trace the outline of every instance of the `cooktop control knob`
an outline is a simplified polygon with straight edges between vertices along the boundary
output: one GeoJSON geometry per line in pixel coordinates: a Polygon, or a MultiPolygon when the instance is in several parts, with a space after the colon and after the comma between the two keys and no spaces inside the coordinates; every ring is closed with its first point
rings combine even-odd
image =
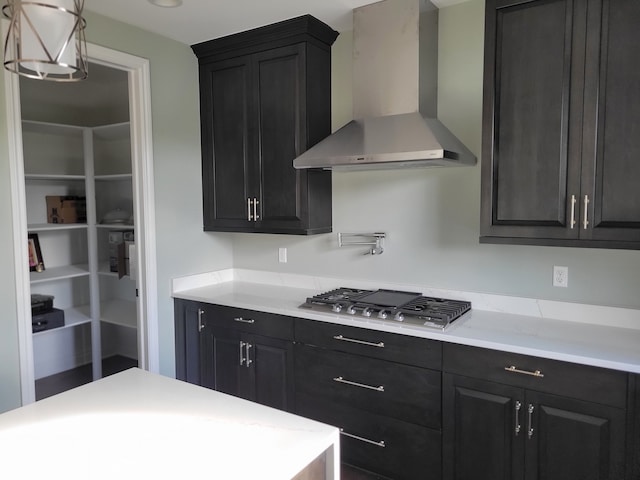
{"type": "Polygon", "coordinates": [[[363,308],[362,315],[366,317],[370,317],[371,316],[373,312],[373,308],[369,307],[363,308]]]}
{"type": "Polygon", "coordinates": [[[384,319],[388,318],[389,312],[386,310],[381,310],[378,314],[378,318],[384,319]]]}
{"type": "Polygon", "coordinates": [[[332,305],[332,311],[336,313],[340,313],[342,311],[343,305],[339,303],[337,303],[332,305]]]}
{"type": "Polygon", "coordinates": [[[394,317],[394,320],[399,321],[404,321],[404,314],[401,312],[397,312],[394,317]]]}
{"type": "Polygon", "coordinates": [[[354,305],[351,305],[347,308],[346,313],[353,315],[356,313],[356,310],[354,305]]]}

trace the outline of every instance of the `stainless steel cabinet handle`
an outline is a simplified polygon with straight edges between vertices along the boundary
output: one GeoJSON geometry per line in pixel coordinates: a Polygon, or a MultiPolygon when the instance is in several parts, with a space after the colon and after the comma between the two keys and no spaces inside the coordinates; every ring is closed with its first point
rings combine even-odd
{"type": "Polygon", "coordinates": [[[532,421],[533,414],[534,412],[534,408],[533,404],[529,404],[528,409],[528,429],[527,436],[528,434],[528,439],[532,439],[534,432],[532,421]]]}
{"type": "Polygon", "coordinates": [[[259,220],[259,216],[257,212],[257,206],[259,203],[259,201],[254,196],[253,203],[253,217],[254,221],[258,221],[259,220]]]}
{"type": "Polygon", "coordinates": [[[202,331],[205,327],[205,325],[202,318],[204,313],[205,313],[203,309],[199,308],[201,309],[198,309],[198,332],[202,332],[202,331]]]}
{"type": "Polygon", "coordinates": [[[539,370],[531,371],[523,370],[519,369],[514,366],[508,366],[510,367],[505,367],[504,370],[509,372],[523,374],[532,376],[540,378],[544,377],[544,374],[539,370]]]}
{"type": "Polygon", "coordinates": [[[335,382],[342,383],[346,384],[376,391],[383,392],[385,391],[383,385],[379,386],[378,387],[351,381],[345,379],[341,376],[337,377],[332,378],[335,382]]]}
{"type": "Polygon", "coordinates": [[[341,428],[340,429],[340,434],[360,441],[384,448],[386,445],[385,446],[385,441],[375,441],[359,436],[346,432],[341,428]]]}
{"type": "Polygon", "coordinates": [[[576,196],[572,194],[571,199],[571,211],[570,228],[573,229],[577,222],[576,223],[575,216],[575,208],[577,201],[576,196]]]}
{"type": "Polygon", "coordinates": [[[250,348],[252,348],[254,346],[248,342],[246,342],[245,344],[246,354],[245,361],[245,365],[248,369],[251,363],[253,363],[253,362],[250,357],[250,348]]]}
{"type": "Polygon", "coordinates": [[[520,418],[520,412],[522,405],[520,401],[516,401],[515,404],[514,415],[515,421],[514,419],[515,427],[515,436],[519,436],[518,435],[521,429],[520,418]]]}
{"type": "Polygon", "coordinates": [[[585,230],[587,229],[589,224],[588,219],[588,209],[589,199],[588,195],[584,195],[584,202],[583,209],[584,207],[583,220],[583,227],[585,230]]]}
{"type": "Polygon", "coordinates": [[[384,342],[380,342],[376,343],[344,337],[343,335],[336,335],[332,337],[337,340],[355,343],[364,345],[377,347],[384,348],[385,345],[384,342]]]}
{"type": "Polygon", "coordinates": [[[245,359],[244,355],[245,349],[244,351],[245,343],[246,342],[240,341],[239,344],[239,355],[240,361],[239,363],[241,367],[244,363],[246,359],[245,359]]]}
{"type": "Polygon", "coordinates": [[[245,319],[242,317],[235,317],[233,320],[237,322],[253,324],[256,321],[253,319],[245,319]]]}
{"type": "Polygon", "coordinates": [[[248,201],[247,207],[248,221],[250,222],[253,220],[252,215],[251,208],[252,204],[252,200],[249,198],[247,198],[247,203],[248,201]]]}

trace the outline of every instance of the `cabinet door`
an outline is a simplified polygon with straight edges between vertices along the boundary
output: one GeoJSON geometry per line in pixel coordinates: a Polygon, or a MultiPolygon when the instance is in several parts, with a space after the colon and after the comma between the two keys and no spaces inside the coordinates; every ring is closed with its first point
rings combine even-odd
{"type": "Polygon", "coordinates": [[[203,163],[202,167],[204,222],[204,230],[238,230],[251,231],[255,225],[248,218],[248,199],[253,196],[254,188],[250,181],[256,178],[252,139],[254,126],[251,102],[251,56],[244,56],[229,60],[200,65],[201,125],[203,163]]]}
{"type": "Polygon", "coordinates": [[[219,328],[212,328],[208,326],[205,330],[201,360],[202,376],[202,385],[215,390],[232,395],[247,398],[246,386],[246,372],[245,359],[246,351],[241,343],[241,334],[235,331],[219,328]]]}
{"type": "Polygon", "coordinates": [[[528,391],[526,397],[526,471],[525,480],[618,480],[624,478],[625,446],[625,414],[624,410],[593,403],[528,391]]]}
{"type": "Polygon", "coordinates": [[[262,231],[278,231],[303,228],[303,218],[305,214],[306,184],[303,179],[306,175],[305,171],[293,169],[293,159],[306,149],[305,58],[305,49],[303,43],[271,50],[254,55],[256,113],[258,120],[258,150],[259,178],[255,180],[260,184],[259,203],[260,218],[256,227],[262,231]]]}
{"type": "Polygon", "coordinates": [[[247,357],[249,361],[247,372],[247,398],[261,404],[282,410],[292,411],[293,385],[293,346],[292,342],[254,335],[247,335],[246,340],[249,344],[247,357]]]}
{"type": "Polygon", "coordinates": [[[513,480],[522,478],[524,456],[522,437],[526,435],[524,421],[524,391],[517,388],[455,375],[443,374],[443,385],[443,478],[447,480],[513,480]]]}
{"type": "Polygon", "coordinates": [[[578,212],[580,154],[584,55],[583,50],[586,20],[586,0],[514,1],[488,0],[486,5],[485,62],[484,92],[481,238],[526,238],[571,239],[579,237],[577,225],[572,226],[572,212],[578,212]],[[572,197],[576,197],[576,207],[572,209],[572,197]]]}
{"type": "Polygon", "coordinates": [[[201,350],[200,345],[201,337],[200,332],[202,309],[200,304],[196,302],[175,299],[175,346],[176,368],[176,378],[191,383],[201,385],[200,366],[200,356],[201,350]]]}
{"type": "Polygon", "coordinates": [[[587,49],[585,127],[583,152],[584,158],[582,203],[586,194],[590,201],[587,206],[587,225],[581,236],[597,240],[626,241],[640,241],[640,197],[637,193],[640,178],[640,65],[637,61],[640,56],[640,3],[634,0],[591,0],[589,12],[589,29],[587,49]]]}

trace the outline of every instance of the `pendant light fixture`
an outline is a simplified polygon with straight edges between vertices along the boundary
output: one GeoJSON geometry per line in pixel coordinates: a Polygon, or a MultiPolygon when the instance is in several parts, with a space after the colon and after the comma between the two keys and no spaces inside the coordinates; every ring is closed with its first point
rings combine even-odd
{"type": "Polygon", "coordinates": [[[4,48],[4,65],[7,70],[30,78],[66,82],[86,79],[88,66],[86,40],[84,33],[86,22],[82,15],[84,0],[38,0],[34,1],[8,0],[2,8],[2,13],[10,22],[4,48]]]}

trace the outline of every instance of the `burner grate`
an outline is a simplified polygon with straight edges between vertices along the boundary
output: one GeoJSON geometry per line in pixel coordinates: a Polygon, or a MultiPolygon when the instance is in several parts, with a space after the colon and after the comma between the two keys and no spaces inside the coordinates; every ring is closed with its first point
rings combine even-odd
{"type": "Polygon", "coordinates": [[[471,303],[467,301],[452,300],[430,297],[419,297],[402,306],[401,311],[404,313],[410,313],[418,315],[422,314],[436,318],[440,318],[444,320],[451,321],[459,317],[471,309],[471,303]]]}

